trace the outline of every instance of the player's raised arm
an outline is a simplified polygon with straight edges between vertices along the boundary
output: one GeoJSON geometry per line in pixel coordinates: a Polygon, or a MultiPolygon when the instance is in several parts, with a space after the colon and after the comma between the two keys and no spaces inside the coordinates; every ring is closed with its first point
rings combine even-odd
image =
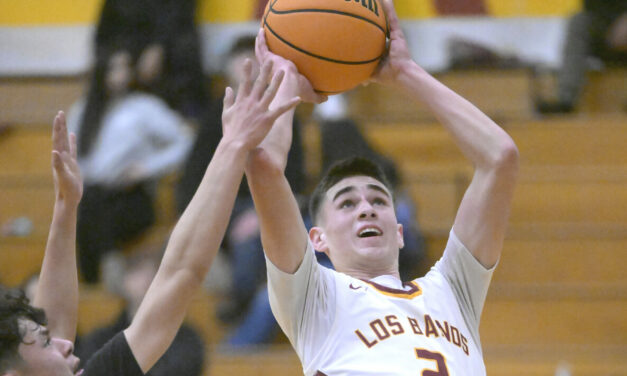
{"type": "Polygon", "coordinates": [[[188,306],[210,267],[224,235],[249,153],[264,139],[277,117],[294,107],[300,100],[296,97],[284,98],[276,103],[273,110],[268,109],[281,83],[283,73],[275,74],[270,85],[266,84],[271,75],[271,61],[263,66],[259,77],[254,84],[251,75],[251,61],[246,64],[246,77],[235,96],[230,87],[226,91],[222,118],[223,124],[223,135],[197,191],[175,227],[169,241],[160,267],[131,325],[124,332],[130,347],[142,370],[147,372],[167,349],[175,336],[184,318],[188,306]]]}
{"type": "Polygon", "coordinates": [[[76,138],[73,134],[68,137],[65,114],[60,111],[54,119],[52,135],[52,167],[55,192],[55,203],[52,221],[47,242],[38,285],[34,300],[33,305],[44,309],[48,319],[48,327],[51,337],[61,338],[74,342],[76,331],[78,308],[78,284],[76,260],[76,230],[77,208],[81,198],[83,189],[82,180],[76,157],[76,138]]]}
{"type": "MultiPolygon", "coordinates": [[[[308,235],[300,213],[299,207],[284,173],[288,154],[292,140],[292,126],[294,111],[292,110],[280,117],[266,138],[250,156],[246,169],[246,175],[259,219],[263,247],[269,259],[281,270],[288,273],[296,271],[302,260],[306,247],[308,235]]],[[[274,61],[274,71],[283,71],[285,75],[284,82],[278,93],[272,106],[276,105],[286,98],[297,96],[308,102],[321,102],[326,98],[315,93],[306,78],[299,74],[294,64],[272,53],[268,50],[262,29],[257,37],[256,54],[259,62],[274,61]]]]}
{"type": "Polygon", "coordinates": [[[472,104],[442,84],[417,65],[411,58],[391,0],[384,0],[383,4],[387,13],[391,30],[389,55],[379,69],[375,81],[404,89],[415,99],[425,104],[448,131],[465,156],[473,163],[476,171],[460,205],[454,224],[454,231],[462,242],[485,267],[491,267],[498,261],[504,239],[518,168],[518,151],[513,141],[506,132],[472,104]]]}

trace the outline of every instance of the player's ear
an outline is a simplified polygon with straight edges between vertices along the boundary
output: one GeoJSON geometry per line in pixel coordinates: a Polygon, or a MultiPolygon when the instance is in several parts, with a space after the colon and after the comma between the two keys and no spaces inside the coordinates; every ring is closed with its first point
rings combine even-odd
{"type": "Polygon", "coordinates": [[[401,249],[404,247],[403,230],[403,225],[399,223],[398,225],[397,223],[397,238],[398,248],[401,249]]]}
{"type": "Polygon", "coordinates": [[[328,247],[326,239],[326,235],[321,227],[312,227],[309,231],[309,237],[314,249],[317,251],[327,253],[328,251],[328,247]]]}

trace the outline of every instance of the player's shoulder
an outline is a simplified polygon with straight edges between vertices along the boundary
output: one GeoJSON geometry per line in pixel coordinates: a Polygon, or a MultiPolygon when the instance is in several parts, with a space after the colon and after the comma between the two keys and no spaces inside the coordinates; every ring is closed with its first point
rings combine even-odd
{"type": "Polygon", "coordinates": [[[434,265],[425,275],[415,279],[412,281],[420,286],[423,291],[441,291],[444,289],[450,289],[450,287],[445,276],[439,268],[434,265]]]}

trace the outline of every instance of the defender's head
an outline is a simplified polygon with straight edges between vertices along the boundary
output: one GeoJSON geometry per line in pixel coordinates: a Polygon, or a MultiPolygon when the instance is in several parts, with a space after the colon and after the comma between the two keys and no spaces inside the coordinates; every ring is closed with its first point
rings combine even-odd
{"type": "Polygon", "coordinates": [[[27,299],[22,291],[0,288],[0,375],[5,376],[73,376],[77,370],[79,363],[79,359],[73,355],[73,345],[70,341],[58,338],[51,338],[46,326],[47,320],[43,310],[30,305],[27,299]]]}

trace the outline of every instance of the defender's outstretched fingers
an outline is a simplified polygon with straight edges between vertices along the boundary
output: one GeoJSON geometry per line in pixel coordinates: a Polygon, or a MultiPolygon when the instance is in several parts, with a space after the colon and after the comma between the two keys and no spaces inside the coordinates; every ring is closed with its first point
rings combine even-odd
{"type": "Polygon", "coordinates": [[[301,101],[301,97],[295,97],[280,105],[269,113],[269,117],[273,122],[279,117],[286,112],[292,109],[298,105],[301,101]]]}
{"type": "Polygon", "coordinates": [[[75,160],[77,160],[77,138],[75,133],[71,132],[69,136],[70,146],[70,153],[71,157],[75,160]]]}
{"type": "Polygon", "coordinates": [[[265,92],[267,87],[270,80],[273,64],[273,60],[265,61],[262,66],[259,74],[252,89],[251,94],[253,98],[258,100],[262,97],[264,92],[265,92]]]}
{"type": "Polygon", "coordinates": [[[228,86],[225,90],[225,93],[223,101],[223,105],[224,109],[230,108],[234,103],[235,99],[235,96],[232,88],[228,86]]]}
{"type": "Polygon", "coordinates": [[[53,150],[52,153],[52,165],[57,174],[62,174],[64,171],[64,167],[62,159],[60,154],[57,150],[53,150]]]}
{"type": "Polygon", "coordinates": [[[272,101],[275,97],[282,82],[285,75],[285,71],[281,70],[274,75],[270,84],[265,91],[262,98],[261,98],[260,102],[264,107],[268,107],[272,101]]]}
{"type": "Polygon", "coordinates": [[[263,62],[269,50],[268,49],[267,44],[265,38],[265,31],[262,29],[260,29],[257,35],[255,45],[255,55],[260,63],[264,63],[263,62]]]}
{"type": "Polygon", "coordinates": [[[70,149],[65,119],[65,115],[63,111],[59,111],[54,119],[53,126],[53,150],[56,150],[60,152],[65,151],[69,151],[70,149]]]}
{"type": "Polygon", "coordinates": [[[237,96],[235,100],[244,96],[248,96],[252,88],[252,62],[250,59],[246,59],[243,67],[244,77],[240,84],[238,89],[237,96]]]}

